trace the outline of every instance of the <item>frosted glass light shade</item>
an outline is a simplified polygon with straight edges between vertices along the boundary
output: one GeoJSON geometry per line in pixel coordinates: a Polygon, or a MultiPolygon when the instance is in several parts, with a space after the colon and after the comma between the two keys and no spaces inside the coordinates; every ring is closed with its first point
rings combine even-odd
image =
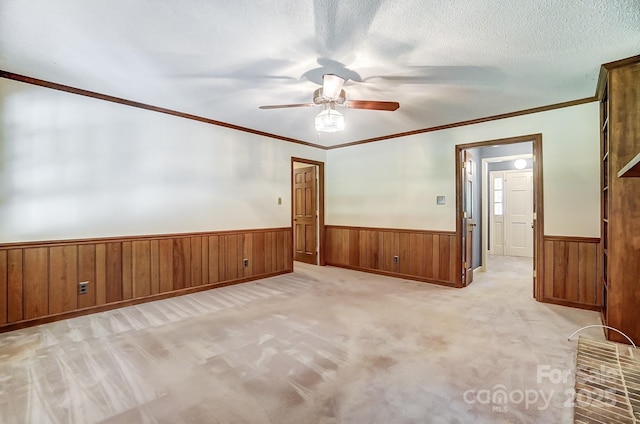
{"type": "Polygon", "coordinates": [[[344,116],[340,113],[333,109],[326,109],[318,114],[315,119],[315,125],[316,131],[325,132],[335,132],[343,130],[345,126],[344,116]]]}
{"type": "Polygon", "coordinates": [[[521,170],[519,169],[524,169],[527,165],[527,161],[524,159],[517,159],[516,161],[515,159],[514,166],[515,168],[521,170]]]}

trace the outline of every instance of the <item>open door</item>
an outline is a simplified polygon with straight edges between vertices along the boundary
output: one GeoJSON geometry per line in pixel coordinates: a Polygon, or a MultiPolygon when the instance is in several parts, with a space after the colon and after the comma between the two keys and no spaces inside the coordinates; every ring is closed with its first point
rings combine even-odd
{"type": "MultiPolygon", "coordinates": [[[[469,249],[467,242],[481,235],[475,231],[476,220],[469,213],[472,208],[474,199],[468,192],[474,185],[473,166],[470,175],[467,171],[467,160],[473,161],[473,158],[469,158],[466,150],[474,148],[513,144],[525,142],[532,142],[533,173],[530,177],[533,185],[533,194],[527,189],[527,197],[531,197],[533,209],[532,224],[528,221],[529,228],[534,227],[531,235],[533,239],[533,292],[535,299],[539,301],[543,301],[544,283],[543,279],[544,257],[543,183],[542,166],[542,133],[522,136],[455,145],[456,177],[456,246],[458,254],[456,261],[456,267],[461,271],[456,277],[456,287],[463,287],[473,280],[473,276],[469,264],[472,258],[472,249],[469,249]]],[[[482,245],[482,250],[486,249],[486,240],[482,245]]]]}
{"type": "Polygon", "coordinates": [[[462,257],[463,274],[462,281],[464,286],[469,285],[473,280],[473,258],[474,234],[476,225],[473,214],[473,191],[475,183],[475,165],[473,157],[469,151],[465,150],[462,152],[463,156],[462,176],[463,182],[463,238],[463,259],[462,257]]]}
{"type": "Polygon", "coordinates": [[[294,202],[293,206],[294,212],[293,221],[294,243],[294,260],[317,265],[317,234],[318,230],[317,223],[317,208],[316,195],[317,179],[316,166],[312,165],[293,169],[293,198],[294,202]]]}

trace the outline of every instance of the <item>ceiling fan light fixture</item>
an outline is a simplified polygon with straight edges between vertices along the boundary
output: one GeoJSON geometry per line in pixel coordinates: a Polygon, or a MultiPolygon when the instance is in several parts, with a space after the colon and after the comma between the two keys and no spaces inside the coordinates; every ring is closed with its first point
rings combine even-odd
{"type": "Polygon", "coordinates": [[[324,74],[323,77],[323,84],[322,95],[326,98],[332,100],[339,98],[345,81],[344,79],[336,75],[332,74],[324,74]]]}
{"type": "Polygon", "coordinates": [[[315,127],[316,131],[321,132],[335,132],[339,131],[344,130],[345,126],[345,121],[343,115],[332,108],[328,107],[317,115],[315,119],[315,127]]]}

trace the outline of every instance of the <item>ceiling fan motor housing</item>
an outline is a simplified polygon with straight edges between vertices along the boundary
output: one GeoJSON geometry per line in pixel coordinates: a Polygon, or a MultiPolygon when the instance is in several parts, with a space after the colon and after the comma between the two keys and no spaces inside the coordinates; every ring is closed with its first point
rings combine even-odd
{"type": "Polygon", "coordinates": [[[336,98],[330,98],[323,95],[323,88],[319,88],[314,91],[313,100],[314,103],[320,105],[330,102],[340,105],[344,104],[346,98],[346,94],[344,90],[341,90],[339,96],[336,98]]]}

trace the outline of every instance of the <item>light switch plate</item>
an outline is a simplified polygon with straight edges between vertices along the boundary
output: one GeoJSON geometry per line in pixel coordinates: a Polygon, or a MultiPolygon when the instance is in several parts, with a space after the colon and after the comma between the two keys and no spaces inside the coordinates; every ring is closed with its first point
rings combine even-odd
{"type": "Polygon", "coordinates": [[[436,199],[436,204],[439,205],[445,205],[445,196],[437,196],[436,199]]]}

